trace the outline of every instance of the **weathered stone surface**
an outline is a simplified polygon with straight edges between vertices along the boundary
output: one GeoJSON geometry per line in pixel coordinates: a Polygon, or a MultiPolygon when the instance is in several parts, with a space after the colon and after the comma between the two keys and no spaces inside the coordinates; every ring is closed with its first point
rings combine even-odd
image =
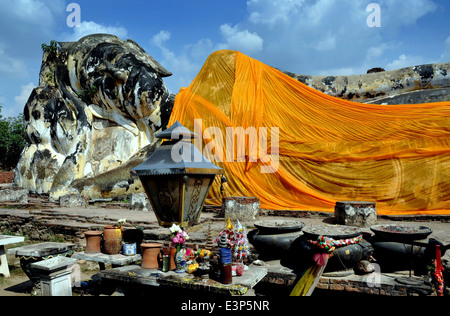
{"type": "Polygon", "coordinates": [[[374,202],[354,201],[346,201],[344,202],[337,202],[335,208],[335,217],[338,223],[344,225],[360,227],[369,227],[377,224],[377,214],[376,205],[374,202]]]}
{"type": "Polygon", "coordinates": [[[367,260],[361,260],[355,265],[354,270],[355,274],[360,275],[362,275],[372,273],[376,271],[374,264],[373,264],[367,260]]]}
{"type": "Polygon", "coordinates": [[[30,264],[31,270],[40,278],[41,292],[41,296],[72,296],[72,289],[71,274],[75,265],[77,260],[73,258],[61,257],[56,257],[46,260],[42,260],[38,262],[30,264]]]}
{"type": "Polygon", "coordinates": [[[0,188],[0,202],[13,202],[24,203],[28,203],[28,190],[27,190],[23,188],[0,188]]]}
{"type": "Polygon", "coordinates": [[[227,219],[229,218],[233,221],[238,220],[242,221],[245,220],[253,220],[258,218],[260,211],[260,202],[258,198],[252,197],[223,197],[222,212],[223,216],[227,219]]]}
{"type": "MultiPolygon", "coordinates": [[[[333,96],[358,102],[379,103],[377,100],[385,99],[402,94],[408,94],[414,92],[414,95],[408,99],[393,99],[392,103],[385,100],[380,103],[395,104],[425,103],[430,96],[427,96],[430,90],[448,88],[450,88],[450,63],[443,63],[441,64],[428,64],[388,71],[367,74],[346,76],[316,76],[302,75],[284,71],[283,72],[303,83],[317,90],[333,96]]],[[[448,89],[447,92],[443,91],[431,98],[429,102],[448,101],[450,100],[448,89]]]]}
{"type": "Polygon", "coordinates": [[[14,183],[36,193],[49,193],[52,200],[71,193],[79,193],[88,198],[106,197],[120,195],[129,190],[139,191],[139,186],[122,167],[134,159],[145,158],[147,154],[135,155],[144,148],[150,150],[154,148],[150,146],[154,141],[154,134],[166,125],[174,101],[161,78],[172,75],[132,40],[123,41],[115,36],[103,34],[86,36],[77,42],[61,43],[57,53],[45,52],[41,68],[39,87],[33,90],[24,109],[25,129],[28,143],[15,170],[14,183]],[[100,181],[88,181],[100,177],[100,181]],[[76,183],[80,178],[85,181],[76,183]],[[103,178],[108,172],[108,179],[103,178]]]}
{"type": "Polygon", "coordinates": [[[426,103],[439,102],[443,101],[450,100],[450,88],[442,88],[440,89],[431,89],[412,91],[395,95],[385,98],[381,98],[367,103],[388,105],[403,104],[415,104],[426,103]]]}
{"type": "Polygon", "coordinates": [[[89,202],[85,199],[79,194],[69,194],[67,195],[61,196],[59,200],[60,204],[61,207],[72,208],[80,208],[78,207],[86,208],[89,202]]]}
{"type": "Polygon", "coordinates": [[[148,196],[144,193],[135,193],[131,195],[130,203],[130,207],[132,210],[150,212],[148,211],[153,211],[153,209],[150,202],[147,197],[148,196]]]}

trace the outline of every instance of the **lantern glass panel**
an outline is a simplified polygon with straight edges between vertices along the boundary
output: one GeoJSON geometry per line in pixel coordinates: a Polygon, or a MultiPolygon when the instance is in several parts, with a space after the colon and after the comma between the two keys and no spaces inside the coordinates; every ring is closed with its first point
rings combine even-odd
{"type": "Polygon", "coordinates": [[[213,182],[215,175],[189,175],[189,179],[185,186],[184,202],[184,206],[183,223],[192,223],[197,221],[199,217],[206,197],[213,182]]]}
{"type": "Polygon", "coordinates": [[[158,219],[162,225],[170,225],[167,223],[176,223],[180,222],[180,205],[181,201],[180,192],[180,188],[182,188],[182,180],[179,175],[165,175],[163,176],[145,176],[141,177],[141,181],[158,219]]]}

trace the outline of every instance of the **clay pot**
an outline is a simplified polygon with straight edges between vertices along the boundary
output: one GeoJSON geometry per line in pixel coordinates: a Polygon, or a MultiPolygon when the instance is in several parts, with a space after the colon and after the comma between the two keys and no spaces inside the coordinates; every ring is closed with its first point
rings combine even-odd
{"type": "Polygon", "coordinates": [[[145,269],[158,269],[159,267],[159,263],[161,259],[161,250],[162,244],[158,243],[144,243],[140,245],[142,250],[142,262],[141,267],[145,269]]]}
{"type": "Polygon", "coordinates": [[[102,232],[100,231],[86,231],[85,234],[86,242],[86,246],[85,253],[99,253],[101,252],[101,248],[102,232]]]}
{"type": "Polygon", "coordinates": [[[176,267],[175,261],[175,257],[177,250],[175,247],[170,247],[169,260],[169,267],[170,271],[174,270],[176,267]]]}
{"type": "Polygon", "coordinates": [[[109,225],[104,227],[103,236],[103,253],[112,255],[117,254],[119,254],[122,248],[122,232],[120,228],[117,228],[112,225],[109,225]]]}
{"type": "Polygon", "coordinates": [[[174,270],[176,268],[175,261],[175,255],[177,251],[178,250],[174,247],[165,247],[162,249],[163,255],[168,257],[168,271],[174,270]]]}

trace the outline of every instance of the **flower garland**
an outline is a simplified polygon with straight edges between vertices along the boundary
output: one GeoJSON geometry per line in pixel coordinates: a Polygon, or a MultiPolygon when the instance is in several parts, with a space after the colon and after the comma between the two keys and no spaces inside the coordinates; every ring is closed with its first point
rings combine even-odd
{"type": "Polygon", "coordinates": [[[436,244],[436,251],[435,268],[434,277],[436,281],[435,287],[438,296],[443,296],[444,294],[444,282],[443,275],[442,271],[444,271],[441,260],[441,255],[440,246],[436,244]]]}
{"type": "Polygon", "coordinates": [[[316,241],[312,240],[309,240],[309,244],[310,243],[320,248],[326,252],[327,253],[332,253],[335,249],[337,247],[341,247],[354,244],[360,243],[362,240],[362,235],[353,238],[340,240],[336,240],[332,238],[324,236],[320,236],[316,241]]]}
{"type": "Polygon", "coordinates": [[[359,243],[363,240],[362,235],[348,239],[340,240],[336,240],[332,238],[324,236],[320,236],[316,241],[310,240],[308,241],[312,244],[325,251],[326,252],[321,252],[317,253],[313,256],[313,260],[315,261],[318,266],[326,266],[328,259],[336,248],[359,243]]]}

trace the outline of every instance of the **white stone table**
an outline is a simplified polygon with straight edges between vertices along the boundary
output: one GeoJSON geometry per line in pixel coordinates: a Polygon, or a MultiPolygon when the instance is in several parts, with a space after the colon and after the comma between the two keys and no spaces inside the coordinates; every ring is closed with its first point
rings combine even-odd
{"type": "Polygon", "coordinates": [[[71,257],[77,259],[91,261],[98,262],[101,270],[105,270],[105,264],[111,264],[113,268],[123,266],[134,263],[142,259],[142,257],[139,253],[131,256],[121,255],[123,254],[110,255],[102,253],[93,253],[77,252],[71,257]]]}
{"type": "Polygon", "coordinates": [[[11,244],[23,242],[25,238],[20,236],[19,236],[0,235],[0,272],[4,277],[9,278],[10,276],[5,249],[5,246],[11,244]]]}

